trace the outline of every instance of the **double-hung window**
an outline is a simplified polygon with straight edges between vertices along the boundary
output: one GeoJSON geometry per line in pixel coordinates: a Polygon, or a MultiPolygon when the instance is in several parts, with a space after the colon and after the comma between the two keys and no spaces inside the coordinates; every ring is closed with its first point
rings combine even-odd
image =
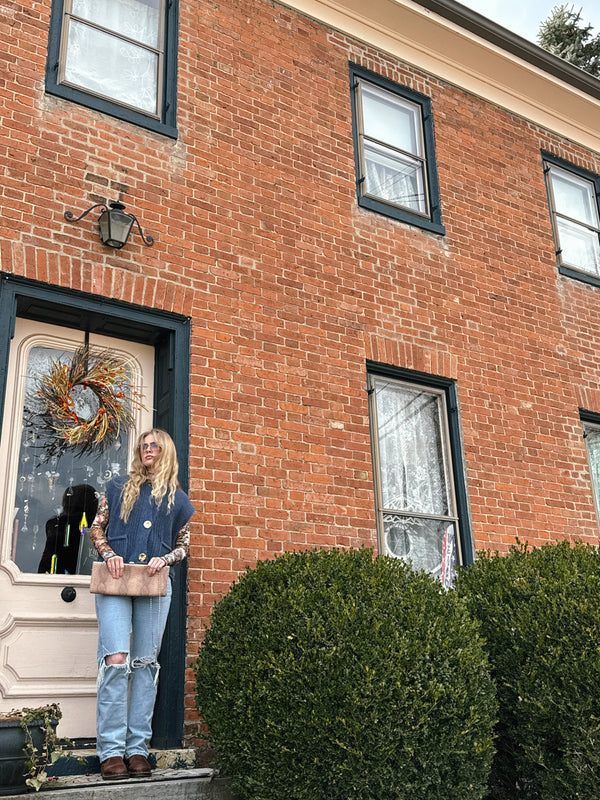
{"type": "Polygon", "coordinates": [[[544,167],[558,263],[560,272],[600,286],[600,217],[599,213],[600,177],[548,154],[544,154],[544,167]]]}
{"type": "Polygon", "coordinates": [[[352,94],[353,126],[358,200],[360,206],[438,233],[444,233],[441,216],[434,144],[433,125],[430,99],[422,95],[397,85],[375,74],[351,64],[350,71],[352,94]]]}
{"type": "Polygon", "coordinates": [[[52,10],[46,83],[47,91],[148,128],[175,136],[176,47],[177,43],[177,2],[170,0],[55,0],[52,10]]]}
{"type": "Polygon", "coordinates": [[[437,576],[445,586],[452,584],[456,563],[471,563],[472,555],[460,445],[454,383],[441,379],[430,379],[426,382],[408,373],[403,377],[396,371],[381,372],[376,368],[368,374],[368,384],[379,550],[384,554],[410,561],[415,569],[423,569],[437,576]]]}

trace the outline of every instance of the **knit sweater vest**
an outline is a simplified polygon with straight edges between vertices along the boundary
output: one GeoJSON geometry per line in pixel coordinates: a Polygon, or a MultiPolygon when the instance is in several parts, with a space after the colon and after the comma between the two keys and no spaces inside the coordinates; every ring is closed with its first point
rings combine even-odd
{"type": "Polygon", "coordinates": [[[132,509],[127,524],[121,518],[122,491],[127,478],[110,480],[106,485],[106,494],[109,511],[109,521],[107,531],[107,541],[116,554],[124,558],[125,563],[147,563],[152,557],[165,555],[173,550],[178,533],[191,517],[195,509],[184,491],[177,489],[172,509],[167,510],[168,502],[166,496],[158,507],[151,494],[152,488],[148,481],[141,486],[139,495],[132,509]]]}

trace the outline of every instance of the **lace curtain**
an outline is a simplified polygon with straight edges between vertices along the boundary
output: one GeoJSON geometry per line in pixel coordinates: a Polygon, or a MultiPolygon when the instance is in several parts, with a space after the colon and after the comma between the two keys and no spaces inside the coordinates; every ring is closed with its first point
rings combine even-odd
{"type": "Polygon", "coordinates": [[[398,159],[384,156],[365,144],[365,176],[367,193],[421,213],[426,213],[425,196],[423,181],[423,172],[421,162],[404,162],[398,159]]]}
{"type": "Polygon", "coordinates": [[[160,48],[160,0],[73,0],[72,15],[78,19],[71,18],[69,22],[68,46],[65,68],[65,80],[87,90],[152,114],[157,114],[158,70],[159,58],[157,53],[147,48],[160,48]],[[89,25],[85,21],[99,25],[108,30],[141,44],[137,45],[89,25]]]}
{"type": "Polygon", "coordinates": [[[440,406],[441,399],[438,395],[400,384],[382,380],[375,383],[379,461],[384,529],[387,553],[411,560],[415,568],[423,568],[451,583],[456,555],[456,529],[452,519],[428,519],[427,515],[438,517],[452,517],[454,513],[449,490],[440,406]]]}
{"type": "Polygon", "coordinates": [[[586,427],[586,443],[592,478],[592,484],[598,513],[600,514],[600,429],[590,427],[586,427]]]}

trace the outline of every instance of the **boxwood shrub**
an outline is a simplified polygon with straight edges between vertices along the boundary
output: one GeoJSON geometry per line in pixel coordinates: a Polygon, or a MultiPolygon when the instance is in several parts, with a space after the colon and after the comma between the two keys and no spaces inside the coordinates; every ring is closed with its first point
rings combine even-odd
{"type": "Polygon", "coordinates": [[[472,800],[484,796],[493,750],[492,732],[496,711],[495,693],[478,629],[456,593],[446,593],[431,576],[414,572],[400,560],[374,556],[370,550],[292,552],[247,570],[216,605],[196,665],[197,707],[209,729],[211,746],[219,753],[221,766],[242,798],[249,800],[472,800]]]}
{"type": "Polygon", "coordinates": [[[571,547],[567,541],[532,549],[517,545],[507,556],[483,555],[468,569],[460,570],[455,590],[468,601],[471,612],[480,620],[482,632],[486,639],[493,673],[498,685],[499,712],[497,751],[490,780],[491,798],[498,800],[570,800],[597,800],[600,796],[600,557],[597,549],[581,544],[571,547]]]}

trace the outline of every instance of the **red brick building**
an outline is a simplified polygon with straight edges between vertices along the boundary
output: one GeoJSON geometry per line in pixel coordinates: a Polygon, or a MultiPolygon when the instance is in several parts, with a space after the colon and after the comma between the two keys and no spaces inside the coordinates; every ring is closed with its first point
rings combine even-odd
{"type": "Polygon", "coordinates": [[[0,709],[58,698],[64,711],[64,734],[93,738],[95,621],[84,564],[68,575],[38,572],[47,516],[59,513],[69,487],[90,482],[99,492],[105,476],[126,468],[126,448],[93,461],[42,462],[22,417],[38,376],[84,341],[125,354],[132,364],[132,380],[147,400],[138,425],[154,423],[171,431],[179,449],[182,481],[198,509],[187,573],[180,569],[165,653],[155,742],[168,747],[195,733],[192,664],[212,604],[246,566],[289,549],[367,545],[408,558],[448,579],[454,560],[469,564],[481,548],[505,550],[518,538],[536,545],[552,539],[599,541],[594,492],[600,419],[600,219],[600,82],[449,0],[375,0],[371,3],[290,0],[286,5],[264,0],[208,1],[112,0],[105,15],[89,0],[7,0],[1,20],[0,385],[3,399],[0,582],[0,709]],[[135,224],[124,248],[109,248],[98,239],[97,208],[74,225],[63,214],[119,200],[156,242],[148,247],[135,224]]]}

